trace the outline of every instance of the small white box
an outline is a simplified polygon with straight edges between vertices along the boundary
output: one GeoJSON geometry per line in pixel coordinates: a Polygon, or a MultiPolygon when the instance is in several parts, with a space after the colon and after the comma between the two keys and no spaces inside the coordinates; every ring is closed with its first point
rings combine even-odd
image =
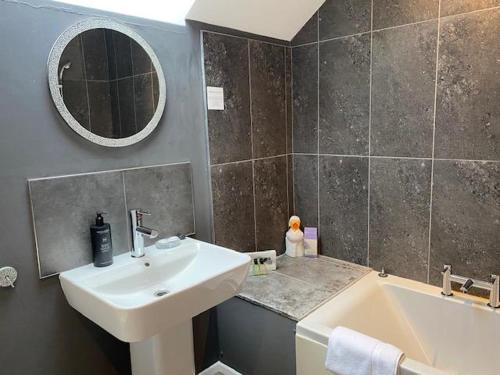
{"type": "Polygon", "coordinates": [[[207,106],[208,110],[224,110],[224,92],[222,87],[215,87],[207,86],[207,106]]]}

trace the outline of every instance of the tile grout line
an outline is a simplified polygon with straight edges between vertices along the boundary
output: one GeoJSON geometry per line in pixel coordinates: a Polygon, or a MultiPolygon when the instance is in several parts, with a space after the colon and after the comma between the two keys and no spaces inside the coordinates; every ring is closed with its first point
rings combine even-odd
{"type": "Polygon", "coordinates": [[[255,37],[251,37],[236,35],[234,35],[222,32],[214,31],[206,29],[201,29],[200,31],[202,32],[214,34],[224,36],[241,39],[244,39],[248,41],[254,41],[271,45],[282,47],[287,47],[287,43],[280,44],[280,43],[261,40],[255,37]]]}
{"type": "Polygon", "coordinates": [[[427,268],[427,283],[431,282],[430,281],[430,269],[431,247],[432,223],[433,201],[434,175],[435,142],[436,126],[437,104],[438,79],[439,71],[439,58],[440,36],[441,16],[440,18],[441,10],[441,0],[438,0],[438,10],[437,33],[435,69],[435,85],[434,100],[433,123],[432,148],[431,170],[430,189],[429,212],[428,240],[427,268]]]}
{"type": "Polygon", "coordinates": [[[371,0],[371,7],[370,30],[370,62],[369,85],[369,107],[368,130],[368,165],[367,188],[367,250],[366,263],[368,267],[370,264],[370,218],[371,212],[370,208],[371,204],[371,136],[372,114],[372,80],[373,76],[372,72],[373,64],[373,20],[374,0],[371,0]]]}
{"type": "MultiPolygon", "coordinates": [[[[382,159],[392,159],[415,160],[425,160],[429,161],[434,159],[431,157],[418,157],[396,156],[391,156],[373,155],[369,156],[367,155],[345,154],[341,154],[319,153],[320,156],[338,157],[353,158],[359,158],[382,159]]],[[[434,158],[435,161],[465,162],[490,163],[500,163],[500,160],[474,159],[464,159],[442,158],[434,158]]],[[[295,152],[293,155],[304,156],[315,156],[318,154],[312,153],[295,152]]]]}
{"type": "Polygon", "coordinates": [[[210,167],[218,167],[235,164],[245,163],[254,161],[258,161],[272,159],[287,156],[287,154],[280,154],[278,155],[270,156],[258,158],[247,159],[235,161],[221,163],[215,164],[210,165],[210,167]]]}
{"type": "Polygon", "coordinates": [[[249,82],[249,87],[250,121],[250,128],[251,132],[250,137],[251,143],[251,147],[252,179],[252,188],[253,202],[254,224],[254,250],[257,251],[257,228],[256,207],[255,184],[255,172],[254,145],[253,138],[254,134],[253,130],[252,101],[252,89],[251,64],[251,60],[250,39],[247,39],[248,68],[249,82]]]}
{"type": "Polygon", "coordinates": [[[357,33],[345,35],[340,36],[321,40],[315,41],[290,46],[291,49],[301,47],[312,45],[318,43],[320,43],[337,40],[345,38],[360,36],[366,34],[399,28],[416,25],[428,22],[435,21],[439,19],[446,19],[468,15],[482,12],[495,10],[500,9],[500,6],[494,6],[494,7],[472,10],[472,11],[454,14],[444,16],[440,17],[440,12],[438,17],[428,19],[420,21],[398,25],[396,25],[378,29],[373,29],[373,25],[370,31],[357,33]]]}
{"type": "Polygon", "coordinates": [[[317,21],[317,42],[318,40],[317,49],[317,238],[319,239],[321,235],[320,218],[320,155],[319,157],[320,149],[320,64],[320,52],[319,35],[320,37],[319,28],[320,21],[319,16],[319,9],[316,13],[317,21]]]}
{"type": "Polygon", "coordinates": [[[285,170],[286,182],[286,196],[287,200],[286,203],[288,218],[290,217],[290,211],[289,182],[289,175],[288,154],[287,156],[288,148],[288,110],[287,112],[288,104],[288,84],[287,75],[288,71],[287,62],[287,51],[286,47],[283,47],[284,71],[284,112],[285,124],[284,122],[285,128],[285,164],[286,172],[285,170]]]}
{"type": "Polygon", "coordinates": [[[290,48],[290,92],[291,98],[290,96],[291,104],[290,102],[291,112],[291,150],[292,176],[292,182],[293,192],[292,197],[293,211],[294,216],[296,212],[296,204],[295,179],[296,173],[295,175],[294,148],[294,100],[293,102],[294,94],[294,90],[293,67],[293,50],[294,49],[290,48]]]}

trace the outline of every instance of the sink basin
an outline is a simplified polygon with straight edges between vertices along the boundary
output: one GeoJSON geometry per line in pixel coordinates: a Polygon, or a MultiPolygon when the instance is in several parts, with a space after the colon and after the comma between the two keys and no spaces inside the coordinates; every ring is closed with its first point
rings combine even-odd
{"type": "MultiPolygon", "coordinates": [[[[168,346],[169,342],[183,342],[182,336],[190,335],[184,338],[188,345],[192,345],[191,318],[196,315],[234,296],[239,290],[247,275],[250,259],[248,255],[196,240],[188,238],[180,242],[180,246],[170,249],[158,249],[152,246],[145,249],[146,256],[139,258],[133,258],[127,253],[115,257],[113,265],[102,268],[95,267],[91,264],[61,273],[60,280],[63,291],[70,305],[85,316],[122,341],[133,343],[144,343],[152,338],[156,341],[148,343],[148,348],[139,345],[136,352],[141,352],[142,359],[135,362],[144,362],[145,352],[168,346]]],[[[143,365],[136,365],[142,368],[136,373],[156,373],[152,370],[145,370],[143,365]]],[[[169,372],[183,374],[191,371],[177,370],[169,372]]],[[[134,371],[134,347],[132,347],[132,366],[134,371]]],[[[177,355],[171,355],[179,362],[177,355]]],[[[166,373],[163,369],[157,373],[166,373]]]]}

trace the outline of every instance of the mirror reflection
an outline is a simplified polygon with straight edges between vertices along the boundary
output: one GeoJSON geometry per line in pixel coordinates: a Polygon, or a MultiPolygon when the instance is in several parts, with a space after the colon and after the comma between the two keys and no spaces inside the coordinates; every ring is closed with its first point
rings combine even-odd
{"type": "Polygon", "coordinates": [[[124,34],[110,29],[98,28],[85,31],[75,37],[65,48],[59,62],[59,89],[65,105],[69,111],[82,127],[101,137],[112,138],[124,138],[132,136],[144,129],[151,120],[158,106],[159,94],[159,86],[157,73],[148,54],[136,41],[124,34]]]}

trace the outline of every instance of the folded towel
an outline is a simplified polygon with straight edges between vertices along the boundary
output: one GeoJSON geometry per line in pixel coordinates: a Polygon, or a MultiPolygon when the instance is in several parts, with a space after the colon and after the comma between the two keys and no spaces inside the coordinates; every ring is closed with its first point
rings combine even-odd
{"type": "Polygon", "coordinates": [[[325,367],[337,375],[396,375],[398,372],[399,364],[403,357],[402,351],[391,345],[360,333],[343,327],[337,327],[332,332],[329,338],[325,367]]]}

